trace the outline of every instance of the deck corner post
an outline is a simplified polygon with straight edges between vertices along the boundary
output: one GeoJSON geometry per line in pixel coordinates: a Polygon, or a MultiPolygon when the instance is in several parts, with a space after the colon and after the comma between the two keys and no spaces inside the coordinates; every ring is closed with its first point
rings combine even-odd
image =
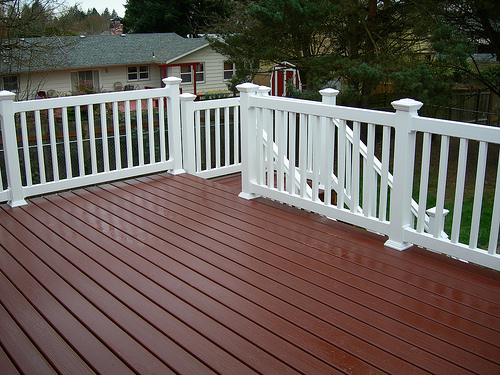
{"type": "Polygon", "coordinates": [[[390,217],[389,238],[384,245],[399,250],[405,250],[413,245],[404,241],[404,233],[406,227],[413,227],[411,209],[412,189],[415,154],[415,143],[416,135],[411,126],[411,119],[418,116],[418,110],[422,107],[423,103],[410,99],[402,99],[391,103],[396,110],[395,119],[395,140],[393,181],[394,181],[390,205],[390,217]]]}
{"type": "Polygon", "coordinates": [[[241,150],[242,154],[241,158],[242,164],[242,191],[239,196],[249,200],[259,196],[251,192],[251,182],[256,181],[258,172],[257,169],[258,165],[257,161],[256,142],[256,119],[255,108],[249,106],[249,96],[256,96],[259,90],[259,86],[251,83],[244,83],[236,86],[240,93],[241,127],[242,131],[241,132],[241,150]]]}
{"type": "Polygon", "coordinates": [[[168,136],[169,154],[169,158],[173,158],[174,165],[172,170],[170,172],[173,174],[178,174],[185,173],[183,168],[182,151],[181,121],[180,110],[180,92],[179,87],[182,80],[176,77],[167,77],[162,80],[165,85],[165,90],[167,90],[166,98],[167,106],[168,136]]]}
{"type": "Polygon", "coordinates": [[[332,105],[336,105],[336,99],[340,91],[335,89],[330,88],[326,88],[319,91],[322,97],[322,103],[332,105]]]}
{"type": "Polygon", "coordinates": [[[13,105],[15,97],[14,93],[5,90],[0,92],[0,109],[1,129],[4,152],[5,164],[9,194],[9,199],[8,204],[12,207],[22,206],[26,204],[24,197],[24,190],[22,184],[19,157],[17,145],[17,140],[16,127],[14,117],[14,109],[13,105]]]}
{"type": "Polygon", "coordinates": [[[185,93],[180,95],[181,113],[182,141],[183,169],[188,173],[194,174],[196,172],[195,157],[195,142],[194,105],[194,101],[197,96],[190,93],[185,93]]]}

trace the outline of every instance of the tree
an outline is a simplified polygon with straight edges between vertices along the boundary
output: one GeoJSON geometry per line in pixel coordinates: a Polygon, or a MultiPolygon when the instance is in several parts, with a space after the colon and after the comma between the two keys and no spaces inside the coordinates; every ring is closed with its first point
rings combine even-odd
{"type": "MultiPolygon", "coordinates": [[[[35,37],[42,36],[46,27],[52,20],[56,10],[60,3],[55,0],[35,0],[31,1],[13,0],[0,0],[0,74],[8,79],[13,78],[19,84],[17,77],[12,73],[21,71],[26,73],[29,77],[39,67],[43,65],[56,67],[64,57],[64,53],[58,53],[60,46],[57,40],[49,40],[35,37]]],[[[31,81],[28,79],[24,81],[26,86],[22,91],[32,94],[37,91],[39,87],[31,87],[31,81]]]]}
{"type": "MultiPolygon", "coordinates": [[[[26,78],[21,81],[25,87],[19,92],[25,92],[31,98],[40,88],[32,86],[31,76],[35,74],[40,75],[40,68],[46,69],[55,68],[61,65],[66,57],[65,51],[69,46],[68,41],[58,37],[64,35],[87,34],[99,34],[109,29],[110,19],[91,11],[92,16],[87,16],[77,5],[67,8],[63,8],[63,2],[58,0],[0,0],[0,74],[5,77],[7,81],[11,79],[16,81],[17,85],[21,84],[16,73],[23,72],[26,78]],[[36,38],[41,36],[56,37],[52,38],[36,38]]],[[[43,82],[40,78],[35,81],[43,82]]]]}
{"type": "Polygon", "coordinates": [[[81,10],[79,5],[77,4],[65,9],[59,13],[57,18],[50,24],[50,33],[46,32],[46,36],[61,35],[95,35],[100,34],[109,30],[111,22],[110,19],[118,18],[115,10],[110,13],[108,8],[105,9],[101,15],[95,8],[89,9],[86,13],[81,10]]]}
{"type": "Polygon", "coordinates": [[[95,7],[91,9],[90,8],[87,10],[87,14],[85,15],[90,16],[97,16],[95,15],[99,16],[100,15],[98,11],[97,11],[95,7]]]}
{"type": "Polygon", "coordinates": [[[237,73],[233,80],[234,85],[241,79],[253,78],[262,66],[270,66],[286,61],[296,65],[299,69],[308,86],[311,87],[317,75],[311,74],[314,67],[318,69],[325,64],[328,56],[332,52],[329,36],[329,29],[332,23],[332,16],[338,7],[327,1],[293,1],[270,1],[235,1],[231,3],[231,17],[227,19],[220,19],[213,31],[217,36],[211,40],[214,48],[227,56],[239,66],[237,73]],[[324,64],[318,64],[322,58],[324,64]]]}
{"type": "Polygon", "coordinates": [[[59,5],[58,0],[0,0],[0,37],[3,42],[17,38],[39,36],[43,35],[43,29],[52,18],[56,9],[59,5]]]}
{"type": "Polygon", "coordinates": [[[167,32],[174,32],[182,36],[192,35],[196,35],[210,24],[212,19],[225,12],[225,2],[216,0],[127,0],[125,15],[123,19],[124,26],[134,33],[167,32]]]}
{"type": "Polygon", "coordinates": [[[420,44],[427,35],[427,29],[421,17],[417,17],[418,9],[414,1],[339,0],[334,2],[329,0],[262,0],[258,1],[232,1],[232,18],[221,20],[214,30],[218,37],[211,40],[214,48],[242,65],[247,76],[256,73],[258,68],[264,66],[270,67],[283,61],[291,62],[297,66],[308,90],[315,92],[332,79],[341,79],[343,83],[342,98],[344,103],[367,106],[370,93],[380,83],[388,79],[391,73],[399,70],[421,52],[420,44]]]}
{"type": "Polygon", "coordinates": [[[47,36],[51,36],[55,35],[59,36],[64,35],[78,35],[77,26],[85,19],[86,15],[80,8],[78,4],[75,5],[61,10],[61,11],[51,24],[45,34],[47,36]]]}
{"type": "Polygon", "coordinates": [[[465,39],[470,43],[485,47],[484,50],[491,53],[496,56],[496,61],[500,61],[500,6],[496,0],[442,0],[433,6],[435,17],[439,25],[449,25],[453,31],[454,37],[458,38],[465,39]]]}
{"type": "Polygon", "coordinates": [[[434,17],[435,25],[431,40],[434,48],[438,54],[435,65],[453,72],[458,82],[474,81],[484,85],[495,94],[500,96],[500,8],[496,0],[442,0],[428,4],[428,10],[434,17]],[[478,52],[489,56],[489,62],[480,61],[478,52]]]}
{"type": "Polygon", "coordinates": [[[113,18],[112,15],[107,7],[106,7],[102,13],[101,16],[107,18],[105,19],[109,19],[108,20],[113,18]]]}
{"type": "Polygon", "coordinates": [[[76,28],[79,34],[94,35],[98,35],[104,32],[109,31],[110,25],[110,18],[102,16],[98,14],[92,14],[87,16],[79,23],[78,23],[76,28]]]}

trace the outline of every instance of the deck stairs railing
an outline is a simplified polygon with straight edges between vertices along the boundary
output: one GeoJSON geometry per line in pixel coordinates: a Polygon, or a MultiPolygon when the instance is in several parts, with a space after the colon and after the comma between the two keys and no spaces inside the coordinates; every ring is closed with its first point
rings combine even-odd
{"type": "Polygon", "coordinates": [[[249,198],[262,196],[359,226],[387,236],[387,246],[402,250],[414,244],[464,260],[500,270],[500,262],[498,238],[500,223],[500,168],[499,163],[500,129],[491,127],[418,117],[418,110],[423,104],[408,98],[393,102],[395,113],[336,106],[333,100],[336,94],[333,90],[323,91],[323,103],[261,95],[258,86],[251,84],[239,85],[241,97],[242,145],[242,197],[249,198]],[[458,149],[456,160],[449,160],[452,140],[458,149]],[[264,133],[273,137],[273,150],[266,146],[271,142],[260,135],[264,133]],[[480,233],[487,232],[485,243],[479,244],[480,233]],[[447,218],[447,207],[453,208],[453,215],[447,218]],[[434,152],[431,143],[439,144],[438,153],[434,152]],[[474,152],[468,153],[468,149],[478,148],[477,158],[474,152]],[[313,195],[306,194],[306,186],[310,186],[313,195]],[[299,189],[291,180],[300,182],[299,189]],[[445,230],[446,220],[452,224],[445,230]],[[296,179],[290,178],[298,173],[300,177],[296,179]]]}
{"type": "Polygon", "coordinates": [[[179,94],[180,79],[171,77],[164,80],[165,88],[17,102],[13,102],[14,94],[5,91],[0,93],[2,144],[0,151],[0,200],[14,206],[25,204],[26,197],[167,170],[175,173],[188,172],[207,178],[242,171],[242,196],[248,198],[263,196],[359,226],[388,237],[387,246],[402,249],[414,244],[500,270],[500,258],[497,252],[500,221],[500,191],[498,154],[500,129],[419,117],[417,112],[422,104],[409,99],[394,102],[395,113],[336,106],[335,101],[338,90],[322,89],[323,102],[315,102],[269,96],[269,89],[250,84],[240,85],[241,97],[197,102],[192,94],[179,94]],[[449,160],[450,144],[459,146],[457,160],[449,160]],[[434,144],[439,144],[441,150],[436,154],[434,144]],[[488,232],[488,241],[484,242],[484,231],[488,232]],[[486,221],[484,211],[491,210],[486,221]],[[454,212],[447,217],[448,207],[454,212]]]}
{"type": "MultiPolygon", "coordinates": [[[[353,152],[359,153],[360,159],[365,167],[368,160],[368,148],[360,137],[355,137],[353,130],[349,127],[345,127],[346,155],[346,185],[344,189],[345,203],[349,209],[353,203],[352,198],[352,187],[350,175],[352,168],[353,152]]],[[[373,161],[373,167],[379,178],[382,178],[382,173],[387,179],[387,185],[389,189],[389,193],[393,186],[393,174],[387,170],[383,172],[382,163],[377,156],[372,155],[373,161]]],[[[283,158],[284,172],[286,176],[290,176],[298,192],[300,189],[301,176],[297,168],[292,176],[289,172],[290,162],[285,154],[283,158]]],[[[325,89],[320,91],[323,103],[332,105],[336,105],[336,97],[340,91],[333,89],[325,89]]],[[[307,179],[312,181],[313,169],[312,147],[308,147],[307,164],[307,179]]],[[[332,169],[331,174],[331,187],[336,193],[339,186],[338,178],[332,169]]],[[[257,94],[261,96],[268,96],[271,88],[259,86],[257,94]]],[[[411,205],[412,216],[417,217],[418,213],[418,203],[412,198],[411,205]]],[[[273,141],[272,156],[269,160],[276,160],[278,156],[278,145],[273,141]]],[[[304,193],[307,198],[312,198],[312,188],[306,183],[304,193]]],[[[429,215],[426,213],[423,219],[425,231],[429,232],[429,215]]],[[[267,132],[263,129],[263,145],[267,151],[267,132]]],[[[353,209],[355,212],[362,213],[363,211],[362,206],[356,205],[353,209]]],[[[307,128],[308,140],[312,140],[312,127],[307,128]]],[[[340,124],[339,119],[331,119],[338,130],[340,124]]],[[[268,154],[264,152],[265,165],[268,163],[268,154]]],[[[323,191],[325,186],[321,181],[318,188],[323,191]]],[[[389,148],[383,156],[388,157],[389,148]]],[[[388,132],[383,135],[388,138],[388,132]]]]}
{"type": "MultiPolygon", "coordinates": [[[[351,170],[352,152],[359,152],[365,167],[369,156],[369,150],[367,146],[362,140],[355,136],[353,129],[346,127],[346,164],[347,162],[346,170],[348,174],[351,170]],[[357,145],[353,145],[356,141],[357,145]]],[[[382,169],[387,163],[383,164],[377,156],[371,155],[373,159],[373,167],[379,178],[387,178],[387,185],[390,193],[393,187],[394,180],[391,171],[382,169]]],[[[335,98],[339,91],[331,89],[325,89],[320,91],[323,99],[323,103],[327,104],[336,105],[335,98]]],[[[350,179],[348,175],[346,179],[347,184],[346,191],[346,204],[350,207],[351,190],[350,179]]],[[[419,204],[412,198],[411,203],[411,213],[415,219],[418,215],[419,204]]],[[[429,227],[430,219],[429,214],[426,212],[423,217],[423,223],[426,233],[433,229],[429,227]]],[[[390,135],[389,128],[384,128],[384,137],[387,137],[381,142],[388,144],[387,139],[390,135]]],[[[385,148],[382,153],[383,157],[388,158],[390,152],[389,148],[385,148]]],[[[333,184],[338,186],[338,178],[332,173],[333,184]]],[[[338,130],[340,126],[339,119],[333,119],[333,122],[338,130]]],[[[361,214],[362,210],[359,205],[356,209],[361,214]]],[[[441,235],[446,237],[446,233],[442,232],[441,235]]]]}

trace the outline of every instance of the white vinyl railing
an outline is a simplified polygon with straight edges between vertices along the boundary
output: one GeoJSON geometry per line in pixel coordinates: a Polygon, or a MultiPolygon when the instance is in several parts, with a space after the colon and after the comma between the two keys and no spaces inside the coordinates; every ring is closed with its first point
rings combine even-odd
{"type": "Polygon", "coordinates": [[[14,94],[4,91],[0,93],[0,103],[3,149],[7,187],[1,182],[0,201],[8,201],[11,206],[23,205],[26,197],[150,173],[168,170],[181,173],[182,168],[179,90],[180,79],[172,77],[164,79],[165,88],[88,95],[29,101],[13,102],[14,94]]]}
{"type": "Polygon", "coordinates": [[[182,119],[183,152],[184,168],[186,172],[207,178],[238,172],[241,170],[240,151],[240,126],[239,97],[214,100],[199,101],[195,102],[196,95],[187,93],[180,95],[182,119]]]}
{"type": "MultiPolygon", "coordinates": [[[[419,199],[419,207],[416,227],[407,229],[405,233],[407,241],[427,248],[437,248],[443,252],[478,263],[485,256],[484,251],[478,249],[479,236],[481,232],[489,233],[485,247],[488,255],[497,260],[499,244],[498,240],[500,223],[500,164],[499,159],[500,129],[485,126],[428,118],[414,117],[411,122],[411,129],[416,134],[420,134],[423,139],[421,163],[421,175],[418,184],[420,192],[419,199]],[[427,203],[430,173],[428,168],[432,157],[439,161],[436,206],[433,218],[431,234],[424,233],[424,209],[427,203]],[[445,203],[454,209],[450,219],[451,229],[446,235],[450,238],[443,238],[443,234],[439,230],[443,225],[448,211],[445,207],[445,203]],[[450,143],[458,144],[458,160],[449,160],[450,143]],[[431,155],[431,145],[434,141],[439,144],[439,155],[431,155]],[[451,194],[447,192],[447,185],[452,185],[451,194]],[[450,162],[456,165],[450,174],[450,162]],[[472,154],[468,153],[470,149],[478,150],[472,154]],[[460,240],[464,233],[467,240],[460,240]],[[486,179],[487,168],[490,178],[486,179]],[[470,201],[470,205],[466,206],[466,201],[470,201]],[[466,185],[466,179],[471,182],[466,185]],[[464,211],[467,206],[469,211],[464,211]]],[[[497,265],[491,268],[499,269],[497,265]]]]}
{"type": "Polygon", "coordinates": [[[402,250],[413,244],[500,270],[500,257],[497,253],[500,218],[500,188],[498,158],[500,139],[500,129],[489,127],[419,117],[417,111],[423,104],[410,99],[393,102],[396,113],[351,108],[334,105],[335,90],[323,90],[323,103],[261,95],[258,85],[244,84],[238,87],[241,95],[242,142],[242,197],[249,198],[263,196],[356,225],[388,236],[387,246],[402,250]],[[428,187],[432,189],[429,168],[434,159],[430,153],[430,139],[439,136],[441,144],[438,179],[434,202],[427,201],[428,187]],[[461,145],[457,172],[448,168],[448,146],[450,137],[455,137],[461,145]],[[470,142],[479,143],[478,160],[467,163],[467,146],[470,142]],[[457,175],[454,197],[450,197],[446,185],[446,177],[457,175]],[[465,196],[474,196],[472,213],[462,213],[465,196]],[[475,177],[475,189],[466,192],[465,174],[475,177]],[[479,231],[488,231],[489,237],[486,246],[478,246],[479,231]],[[494,169],[495,182],[485,181],[485,167],[494,169]],[[483,200],[485,183],[492,198],[491,202],[483,200]],[[453,218],[446,219],[445,203],[453,212],[453,218]],[[444,220],[452,220],[452,230],[445,229],[444,220]],[[470,228],[465,224],[467,214],[472,218],[470,228]],[[493,206],[492,213],[488,218],[487,206],[493,206]],[[423,147],[416,148],[422,138],[423,147]],[[268,147],[271,136],[273,147],[268,147]],[[492,152],[487,156],[488,146],[492,152]],[[461,235],[469,240],[461,240],[461,235]]]}
{"type": "Polygon", "coordinates": [[[0,109],[3,152],[0,152],[0,202],[8,201],[11,206],[25,204],[25,197],[168,170],[174,173],[188,172],[207,178],[242,171],[242,197],[264,196],[368,229],[388,237],[387,246],[402,250],[413,244],[500,270],[500,258],[497,253],[500,221],[500,170],[499,163],[500,129],[475,125],[419,117],[417,111],[423,104],[406,98],[393,103],[396,113],[335,106],[336,90],[322,89],[323,103],[269,96],[269,89],[250,84],[239,85],[242,97],[196,102],[193,94],[179,94],[179,78],[166,78],[164,88],[20,102],[13,102],[14,93],[0,92],[0,109]],[[456,147],[457,160],[449,160],[450,148],[456,147]]]}

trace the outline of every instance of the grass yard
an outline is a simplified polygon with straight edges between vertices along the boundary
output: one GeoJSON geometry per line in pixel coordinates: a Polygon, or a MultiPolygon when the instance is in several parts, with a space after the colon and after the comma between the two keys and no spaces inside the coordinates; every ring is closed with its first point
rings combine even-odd
{"type": "MultiPolygon", "coordinates": [[[[478,244],[480,248],[487,248],[489,240],[495,189],[499,150],[498,145],[490,145],[488,149],[486,172],[484,186],[478,244]]],[[[471,224],[475,195],[476,173],[479,142],[469,141],[468,151],[464,197],[461,219],[460,242],[469,243],[471,224]]],[[[446,185],[445,206],[450,212],[445,219],[445,232],[449,235],[451,234],[454,206],[459,149],[459,140],[453,137],[450,141],[447,178],[446,185]]],[[[441,141],[441,137],[434,137],[432,141],[431,160],[430,167],[427,208],[435,207],[436,199],[439,171],[439,164],[441,141]]],[[[422,135],[417,136],[417,147],[415,165],[415,177],[413,193],[414,199],[418,201],[421,163],[422,135]]]]}

